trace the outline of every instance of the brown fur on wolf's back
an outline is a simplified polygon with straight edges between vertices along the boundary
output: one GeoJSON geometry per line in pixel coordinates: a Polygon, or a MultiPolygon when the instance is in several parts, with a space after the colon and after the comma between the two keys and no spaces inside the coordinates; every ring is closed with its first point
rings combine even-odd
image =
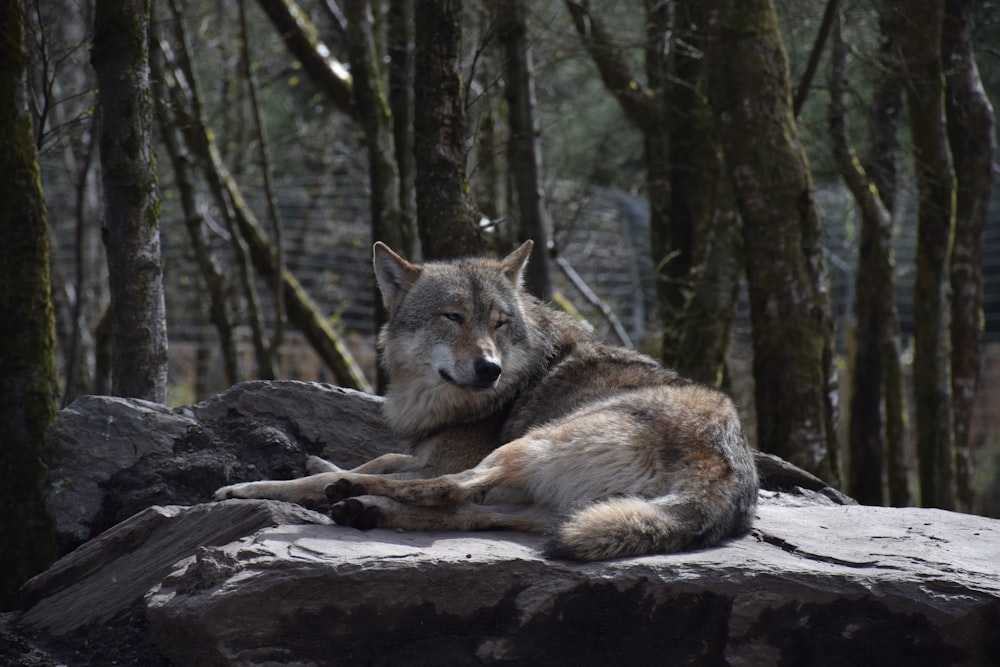
{"type": "Polygon", "coordinates": [[[375,248],[375,270],[390,317],[378,340],[390,382],[384,411],[391,426],[414,441],[410,455],[387,455],[347,472],[323,460],[315,463],[316,474],[299,480],[240,484],[220,489],[216,497],[273,497],[314,502],[327,496],[336,522],[357,527],[470,530],[502,527],[550,534],[550,556],[594,560],[710,546],[749,530],[757,499],[757,472],[732,400],[720,392],[684,379],[647,356],[601,343],[569,317],[523,293],[520,277],[531,246],[529,241],[502,261],[477,259],[419,265],[409,263],[379,243],[375,248]]]}

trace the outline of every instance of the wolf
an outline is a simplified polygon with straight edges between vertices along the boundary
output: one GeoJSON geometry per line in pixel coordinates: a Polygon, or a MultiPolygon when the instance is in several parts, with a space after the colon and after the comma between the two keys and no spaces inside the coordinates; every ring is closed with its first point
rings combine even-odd
{"type": "Polygon", "coordinates": [[[547,534],[547,557],[588,561],[703,548],[750,531],[758,495],[758,477],[752,453],[733,402],[722,392],[681,377],[646,355],[605,344],[570,317],[525,293],[521,278],[533,244],[529,240],[502,260],[478,258],[414,265],[381,243],[374,244],[374,271],[389,317],[377,340],[389,381],[383,412],[391,428],[412,443],[409,453],[386,454],[349,471],[313,456],[306,465],[312,475],[294,480],[239,483],[218,489],[214,498],[272,498],[316,506],[328,502],[334,522],[363,529],[382,527],[415,530],[509,529],[547,534]]]}

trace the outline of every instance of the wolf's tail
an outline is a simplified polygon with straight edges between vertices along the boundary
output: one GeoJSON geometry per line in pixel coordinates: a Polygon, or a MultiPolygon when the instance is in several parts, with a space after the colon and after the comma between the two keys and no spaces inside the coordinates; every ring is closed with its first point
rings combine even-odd
{"type": "Polygon", "coordinates": [[[723,426],[714,444],[727,462],[730,474],[704,487],[678,491],[656,498],[628,496],[612,497],[583,507],[571,513],[552,530],[546,552],[549,557],[588,561],[656,553],[667,553],[710,546],[730,537],[744,534],[750,530],[756,507],[758,482],[752,454],[745,444],[744,435],[737,422],[723,426]]]}
{"type": "Polygon", "coordinates": [[[634,497],[619,497],[605,500],[585,507],[570,515],[554,528],[545,554],[550,558],[592,561],[655,553],[667,553],[711,546],[728,537],[744,534],[750,530],[753,509],[745,507],[712,508],[703,506],[697,501],[662,498],[650,500],[634,497]]]}

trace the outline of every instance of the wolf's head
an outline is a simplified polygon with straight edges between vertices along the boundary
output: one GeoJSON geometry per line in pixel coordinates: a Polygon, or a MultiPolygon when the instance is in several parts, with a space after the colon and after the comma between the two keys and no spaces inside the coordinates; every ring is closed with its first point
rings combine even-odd
{"type": "Polygon", "coordinates": [[[522,376],[529,357],[523,348],[528,336],[521,292],[522,273],[533,244],[529,240],[502,260],[470,259],[417,265],[410,263],[381,243],[374,244],[374,270],[390,319],[379,335],[381,358],[390,380],[385,411],[393,428],[410,435],[425,432],[446,424],[467,421],[492,412],[505,400],[522,376]]]}

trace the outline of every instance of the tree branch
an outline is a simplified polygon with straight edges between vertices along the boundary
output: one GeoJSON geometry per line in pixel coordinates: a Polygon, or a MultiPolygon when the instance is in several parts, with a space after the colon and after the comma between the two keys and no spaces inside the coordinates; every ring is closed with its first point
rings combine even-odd
{"type": "Polygon", "coordinates": [[[566,5],[583,45],[593,60],[606,87],[616,98],[628,117],[641,129],[646,130],[657,120],[650,93],[646,87],[639,83],[627,64],[619,55],[603,22],[591,10],[589,1],[578,2],[566,0],[566,5]]]}
{"type": "Polygon", "coordinates": [[[793,114],[797,118],[806,99],[821,58],[824,47],[837,14],[839,0],[828,0],[824,12],[823,18],[814,43],[807,65],[795,94],[793,102],[793,114]]]}
{"type": "MultiPolygon", "coordinates": [[[[351,75],[341,62],[333,57],[331,50],[318,38],[318,31],[305,12],[303,12],[293,0],[259,0],[259,4],[269,18],[291,54],[300,61],[306,74],[325,92],[336,107],[357,121],[359,115],[353,99],[353,81],[351,75]]],[[[349,0],[355,2],[361,0],[349,0]]]]}

